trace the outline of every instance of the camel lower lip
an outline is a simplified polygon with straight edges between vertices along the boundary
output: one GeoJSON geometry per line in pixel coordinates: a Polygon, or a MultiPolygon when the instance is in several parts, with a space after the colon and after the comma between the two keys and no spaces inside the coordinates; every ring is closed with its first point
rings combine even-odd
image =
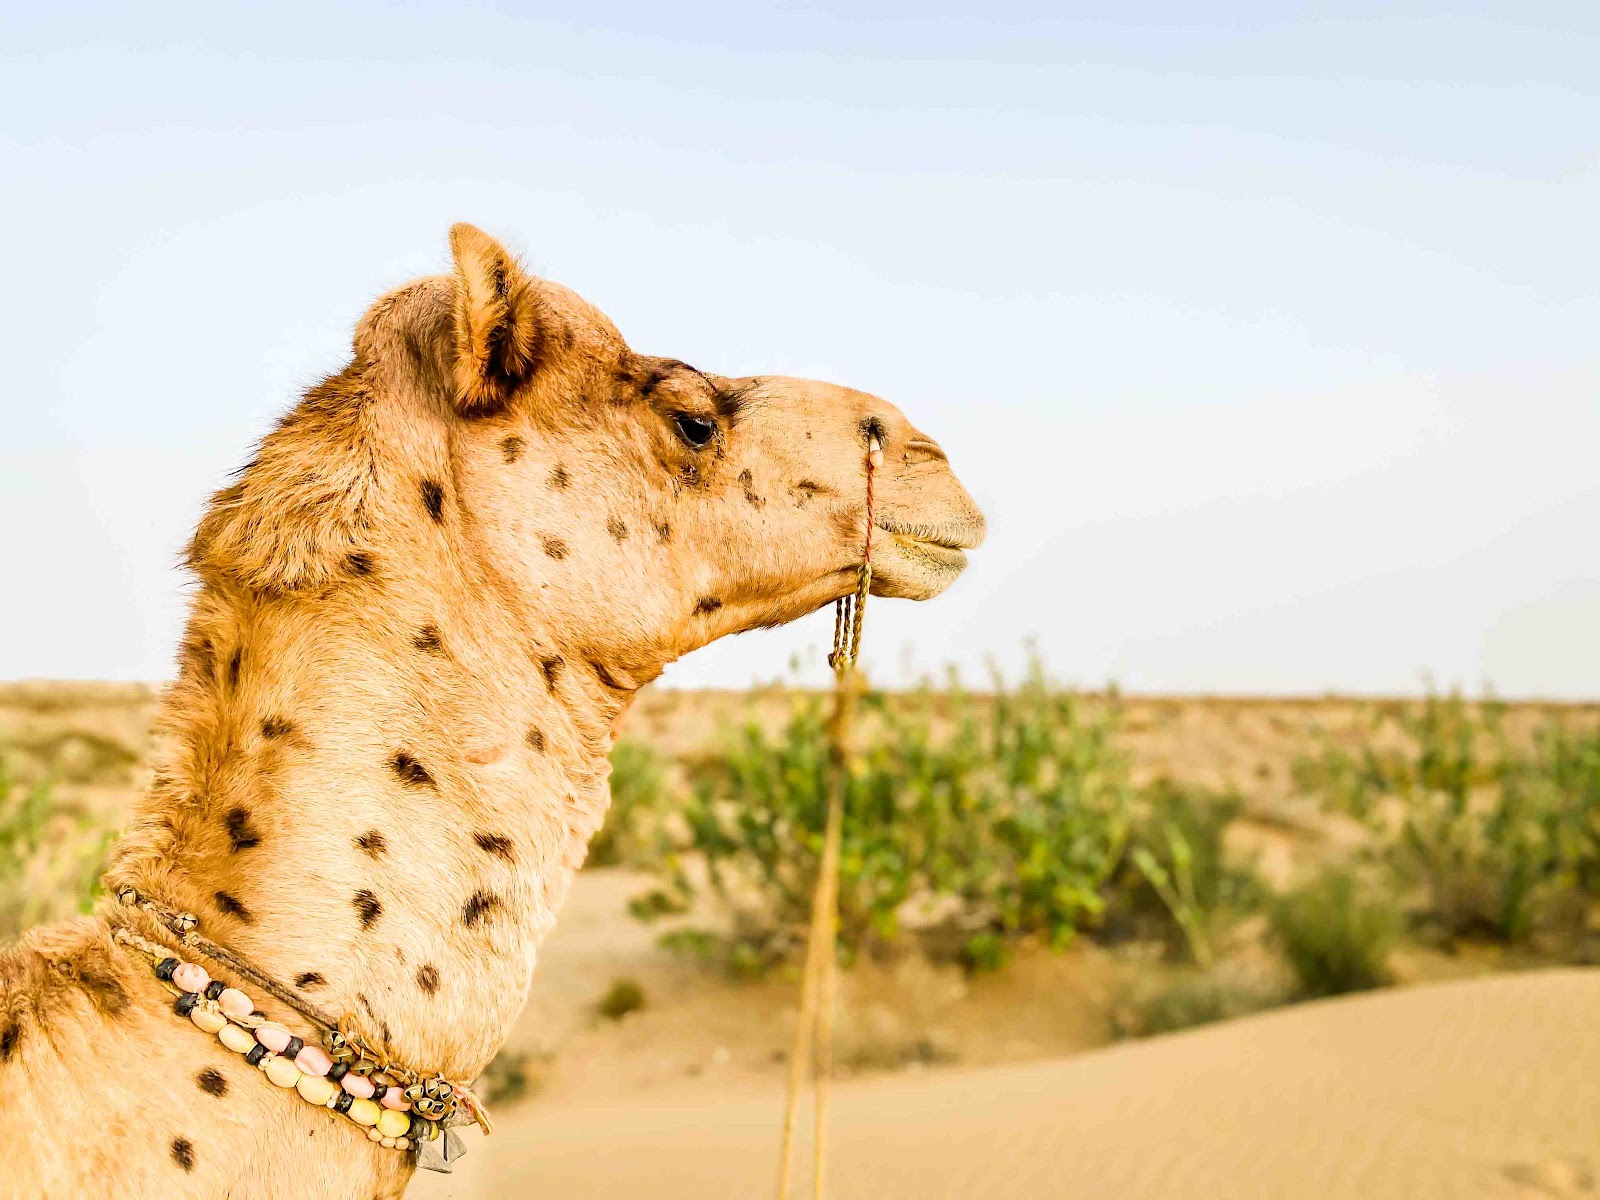
{"type": "Polygon", "coordinates": [[[877,527],[903,543],[913,543],[923,546],[931,546],[957,552],[972,548],[976,540],[965,535],[965,531],[895,521],[880,517],[875,521],[877,527]]]}
{"type": "Polygon", "coordinates": [[[961,570],[967,565],[967,556],[961,548],[903,533],[891,533],[891,539],[901,551],[916,560],[936,570],[961,570]]]}

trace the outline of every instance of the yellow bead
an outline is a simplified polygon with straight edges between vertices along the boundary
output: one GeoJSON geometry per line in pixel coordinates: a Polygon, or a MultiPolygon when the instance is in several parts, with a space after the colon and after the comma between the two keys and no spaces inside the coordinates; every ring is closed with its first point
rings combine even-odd
{"type": "Polygon", "coordinates": [[[302,1074],[295,1086],[300,1095],[310,1103],[321,1106],[326,1105],[339,1089],[337,1084],[323,1076],[302,1074]]]}
{"type": "Polygon", "coordinates": [[[237,1025],[229,1023],[216,1032],[220,1042],[229,1049],[240,1054],[247,1053],[256,1043],[252,1034],[247,1030],[237,1025]]]}
{"type": "Polygon", "coordinates": [[[297,1066],[290,1060],[281,1056],[273,1056],[265,1059],[263,1069],[269,1080],[276,1085],[283,1088],[291,1088],[296,1087],[301,1074],[297,1066]]]}
{"type": "Polygon", "coordinates": [[[190,1018],[193,1024],[208,1033],[217,1033],[228,1024],[226,1017],[218,1011],[197,1006],[190,1012],[190,1018]]]}
{"type": "Polygon", "coordinates": [[[383,1136],[391,1139],[405,1134],[409,1128],[409,1117],[407,1113],[385,1108],[378,1119],[377,1129],[383,1136]]]}
{"type": "Polygon", "coordinates": [[[347,1115],[356,1122],[364,1126],[375,1126],[380,1118],[381,1109],[378,1103],[369,1099],[355,1098],[347,1111],[347,1115]]]}
{"type": "Polygon", "coordinates": [[[407,1137],[399,1137],[395,1139],[395,1149],[408,1150],[411,1144],[407,1137]]]}
{"type": "Polygon", "coordinates": [[[366,1134],[369,1140],[376,1142],[382,1141],[382,1134],[374,1127],[368,1129],[366,1134]]]}

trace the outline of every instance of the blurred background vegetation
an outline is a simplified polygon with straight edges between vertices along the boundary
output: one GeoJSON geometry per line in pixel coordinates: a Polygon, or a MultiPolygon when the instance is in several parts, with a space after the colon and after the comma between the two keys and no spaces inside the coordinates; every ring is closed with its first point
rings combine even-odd
{"type": "MultiPolygon", "coordinates": [[[[1017,953],[1091,943],[1129,967],[1111,1019],[1116,1036],[1137,1036],[1415,977],[1406,964],[1462,960],[1488,970],[1600,959],[1600,705],[1509,704],[1448,694],[1393,701],[1127,698],[1058,687],[1037,667],[1018,685],[968,690],[954,677],[911,693],[865,695],[848,795],[841,878],[841,958],[845,966],[914,956],[977,976],[1004,973],[1017,953]]],[[[628,907],[686,961],[737,980],[789,976],[798,961],[822,828],[828,774],[827,696],[775,687],[746,694],[647,693],[613,756],[613,810],[591,853],[590,868],[648,873],[628,907]]],[[[92,905],[105,852],[145,776],[149,689],[12,684],[0,690],[0,937],[92,905]]],[[[616,1020],[646,1003],[632,983],[601,1000],[600,1013],[616,1020]]]]}

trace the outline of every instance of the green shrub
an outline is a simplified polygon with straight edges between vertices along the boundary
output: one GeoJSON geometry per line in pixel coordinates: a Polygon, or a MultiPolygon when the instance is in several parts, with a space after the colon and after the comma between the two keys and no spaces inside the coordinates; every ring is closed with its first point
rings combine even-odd
{"type": "Polygon", "coordinates": [[[1113,1017],[1113,1032],[1119,1037],[1151,1036],[1231,1019],[1272,1008],[1282,1002],[1282,995],[1266,985],[1221,975],[1214,971],[1185,972],[1135,996],[1113,1017]]]}
{"type": "Polygon", "coordinates": [[[488,1104],[492,1106],[509,1104],[537,1094],[543,1087],[547,1079],[550,1057],[504,1046],[498,1053],[484,1072],[477,1086],[488,1104]]]}
{"type": "Polygon", "coordinates": [[[57,805],[53,798],[54,775],[49,773],[27,788],[15,783],[5,762],[0,759],[0,941],[10,941],[31,926],[90,909],[99,892],[99,880],[113,836],[80,807],[57,805]]]}
{"type": "Polygon", "coordinates": [[[600,1015],[612,1021],[616,1021],[633,1012],[643,1009],[646,1002],[645,990],[638,982],[630,978],[619,978],[613,982],[597,1003],[596,1010],[600,1015]]]}
{"type": "MultiPolygon", "coordinates": [[[[956,687],[936,697],[928,690],[908,699],[865,694],[860,707],[863,749],[848,779],[840,874],[840,942],[843,958],[895,943],[910,935],[935,954],[957,956],[975,967],[997,965],[1018,937],[1037,937],[1061,947],[1100,912],[1102,886],[1122,855],[1130,796],[1124,757],[1112,747],[1117,705],[1089,706],[1077,694],[1053,689],[1036,667],[1020,687],[977,700],[956,687]]],[[[821,845],[831,767],[824,696],[800,696],[782,733],[774,738],[752,721],[692,770],[693,792],[685,813],[691,850],[704,862],[707,884],[734,914],[728,960],[756,972],[793,957],[802,945],[821,845]]],[[[695,891],[688,874],[676,863],[668,869],[668,892],[685,899],[695,891]]]]}
{"type": "Polygon", "coordinates": [[[1446,939],[1485,938],[1513,944],[1528,940],[1565,901],[1592,899],[1600,882],[1600,734],[1591,728],[1573,731],[1557,716],[1536,728],[1531,749],[1513,742],[1504,729],[1504,706],[1492,700],[1473,705],[1454,695],[1427,697],[1421,706],[1388,706],[1380,710],[1375,732],[1391,728],[1400,734],[1398,749],[1363,749],[1360,760],[1338,747],[1326,746],[1319,759],[1303,759],[1297,781],[1329,807],[1364,820],[1374,834],[1375,855],[1392,873],[1398,888],[1420,896],[1419,922],[1446,939]]]}
{"type": "Polygon", "coordinates": [[[1271,935],[1295,977],[1298,994],[1304,997],[1328,996],[1378,987],[1390,982],[1388,958],[1400,928],[1399,913],[1384,901],[1366,898],[1356,875],[1344,867],[1329,867],[1273,903],[1270,913],[1271,935]]]}
{"type": "Polygon", "coordinates": [[[604,823],[590,843],[586,863],[593,866],[623,865],[648,868],[658,862],[666,850],[662,821],[670,791],[667,767],[656,753],[646,744],[624,737],[618,740],[611,753],[611,805],[604,823]]]}
{"type": "Polygon", "coordinates": [[[1109,933],[1156,934],[1166,941],[1169,952],[1207,969],[1213,962],[1216,943],[1234,921],[1258,908],[1263,893],[1252,862],[1232,862],[1224,842],[1227,829],[1243,805],[1238,794],[1215,792],[1162,779],[1141,793],[1126,856],[1114,876],[1106,917],[1109,933]]]}

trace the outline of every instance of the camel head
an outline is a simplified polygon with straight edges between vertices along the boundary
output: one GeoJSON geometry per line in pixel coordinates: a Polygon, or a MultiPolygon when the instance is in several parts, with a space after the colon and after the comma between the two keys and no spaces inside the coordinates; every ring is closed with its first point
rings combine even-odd
{"type": "MultiPolygon", "coordinates": [[[[530,276],[502,245],[469,224],[451,229],[454,273],[411,284],[379,300],[358,325],[352,368],[387,447],[377,457],[400,460],[391,489],[420,543],[451,537],[454,558],[482,563],[486,584],[564,654],[601,665],[602,677],[627,690],[655,676],[666,662],[724,635],[785,622],[815,610],[854,588],[866,530],[866,461],[870,437],[881,439],[885,463],[877,473],[873,592],[925,600],[949,587],[984,534],[984,520],[937,444],[884,399],[833,384],[773,376],[727,378],[631,349],[608,317],[563,286],[530,276]]],[[[383,526],[374,496],[361,516],[348,512],[348,541],[333,558],[397,556],[397,548],[363,544],[383,526]]],[[[294,541],[296,583],[317,583],[327,575],[307,537],[294,541]]],[[[203,527],[197,545],[226,547],[227,529],[203,527]]],[[[249,554],[262,540],[240,537],[237,546],[249,554]]],[[[338,472],[324,453],[317,472],[338,472]]],[[[270,437],[253,471],[271,455],[270,437]]]]}

